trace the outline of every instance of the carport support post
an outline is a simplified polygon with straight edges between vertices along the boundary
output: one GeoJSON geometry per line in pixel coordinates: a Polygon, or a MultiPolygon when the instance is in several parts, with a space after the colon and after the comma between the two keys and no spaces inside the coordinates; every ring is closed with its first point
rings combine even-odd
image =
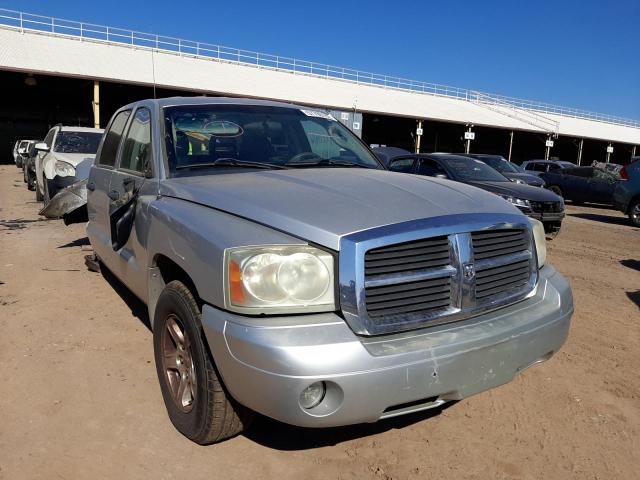
{"type": "MultiPolygon", "coordinates": [[[[548,143],[546,143],[545,158],[545,160],[548,160],[550,156],[550,150],[551,148],[548,143]]],[[[546,142],[548,142],[551,140],[551,136],[549,135],[548,134],[546,142]]]]}
{"type": "Polygon", "coordinates": [[[582,137],[579,142],[578,151],[577,163],[579,167],[581,165],[581,161],[583,149],[584,140],[582,137]]]}
{"type": "Polygon", "coordinates": [[[99,81],[94,81],[93,98],[93,103],[92,101],[94,116],[94,128],[100,128],[100,107],[99,96],[100,90],[99,85],[99,81]]]}
{"type": "Polygon", "coordinates": [[[510,142],[509,147],[508,160],[511,161],[512,154],[513,140],[514,136],[514,132],[512,130],[510,133],[510,142]]]}
{"type": "MultiPolygon", "coordinates": [[[[465,153],[469,154],[470,152],[471,139],[470,137],[466,139],[465,149],[465,153]]],[[[472,128],[471,124],[468,128],[467,132],[470,133],[472,132],[472,128]]]]}
{"type": "Polygon", "coordinates": [[[631,156],[632,158],[636,156],[636,145],[633,145],[632,148],[631,152],[631,156]]]}
{"type": "Polygon", "coordinates": [[[610,161],[610,157],[611,153],[610,150],[612,146],[612,145],[610,142],[607,148],[606,159],[606,163],[609,163],[610,161]]]}
{"type": "Polygon", "coordinates": [[[420,153],[421,141],[421,137],[423,132],[422,129],[422,120],[418,120],[417,123],[416,137],[416,142],[415,153],[418,154],[420,153]]]}

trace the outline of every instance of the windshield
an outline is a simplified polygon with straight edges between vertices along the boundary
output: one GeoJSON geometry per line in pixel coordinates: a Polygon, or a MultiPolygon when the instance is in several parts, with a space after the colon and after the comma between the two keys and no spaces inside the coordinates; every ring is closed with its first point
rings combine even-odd
{"type": "Polygon", "coordinates": [[[60,131],[57,136],[54,147],[54,152],[67,153],[96,154],[103,133],[97,132],[86,132],[60,131]]]}
{"type": "Polygon", "coordinates": [[[199,173],[211,171],[206,168],[221,167],[226,170],[251,167],[251,163],[258,164],[263,168],[346,167],[383,168],[380,164],[354,134],[328,114],[320,111],[280,107],[248,105],[187,105],[164,108],[165,136],[170,176],[182,175],[199,167],[199,173]]]}
{"type": "Polygon", "coordinates": [[[499,172],[504,173],[521,173],[514,164],[501,157],[482,157],[481,160],[488,165],[499,172]]]}
{"type": "Polygon", "coordinates": [[[507,182],[510,181],[497,171],[482,161],[466,157],[445,157],[443,162],[455,180],[464,182],[471,181],[484,181],[507,182]]]}

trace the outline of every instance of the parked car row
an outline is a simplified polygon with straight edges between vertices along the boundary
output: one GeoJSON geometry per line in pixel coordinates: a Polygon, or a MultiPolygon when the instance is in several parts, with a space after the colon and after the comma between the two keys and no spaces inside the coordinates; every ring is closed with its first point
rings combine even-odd
{"type": "MultiPolygon", "coordinates": [[[[35,147],[41,154],[35,177],[56,212],[86,202],[87,234],[95,254],[86,259],[89,268],[109,270],[148,306],[157,375],[168,416],[179,432],[200,445],[225,440],[249,427],[254,411],[297,426],[324,427],[367,422],[437,407],[509,382],[519,373],[557,353],[567,338],[574,303],[569,283],[547,262],[545,234],[557,234],[564,214],[564,199],[548,189],[523,184],[523,177],[508,178],[489,165],[497,159],[445,154],[413,154],[392,149],[373,151],[327,112],[286,104],[255,100],[192,97],[141,101],[124,106],[115,113],[104,132],[56,127],[35,147]],[[92,164],[86,177],[79,165],[92,164]]],[[[620,208],[639,210],[636,196],[620,196],[620,208]]],[[[621,175],[636,176],[635,164],[621,175]]]]}
{"type": "MultiPolygon", "coordinates": [[[[384,158],[387,167],[392,171],[409,173],[452,180],[468,184],[488,191],[500,196],[515,206],[528,216],[539,220],[543,223],[546,234],[552,238],[559,233],[564,215],[564,203],[561,197],[547,190],[511,180],[489,165],[486,157],[478,159],[469,155],[434,153],[436,154],[412,154],[382,147],[373,149],[380,158],[384,158]]],[[[502,161],[493,157],[490,161],[502,161]]]]}

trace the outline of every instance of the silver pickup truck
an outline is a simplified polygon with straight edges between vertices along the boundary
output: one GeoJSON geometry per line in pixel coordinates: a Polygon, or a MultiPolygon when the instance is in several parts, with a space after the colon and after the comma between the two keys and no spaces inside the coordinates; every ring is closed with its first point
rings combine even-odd
{"type": "Polygon", "coordinates": [[[109,122],[88,181],[88,235],[98,260],[148,306],[158,376],[169,418],[180,432],[201,445],[222,440],[245,430],[255,412],[298,426],[324,427],[368,422],[440,406],[509,382],[527,367],[550,358],[566,340],[574,307],[570,285],[547,261],[543,226],[498,196],[461,183],[387,171],[355,135],[324,111],[273,102],[217,98],[170,98],[142,101],[120,108],[109,122]]]}

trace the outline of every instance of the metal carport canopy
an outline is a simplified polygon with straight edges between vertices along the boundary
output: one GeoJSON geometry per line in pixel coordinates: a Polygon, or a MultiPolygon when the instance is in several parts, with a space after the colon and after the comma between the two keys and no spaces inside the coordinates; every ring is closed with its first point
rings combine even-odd
{"type": "MultiPolygon", "coordinates": [[[[456,98],[355,83],[350,81],[260,67],[160,50],[153,51],[148,48],[63,35],[10,28],[0,26],[0,69],[147,85],[163,87],[228,95],[270,99],[347,110],[352,110],[422,119],[429,119],[507,129],[543,132],[545,130],[512,115],[500,113],[501,107],[490,109],[480,104],[456,98]]],[[[558,133],[562,135],[633,144],[640,144],[640,128],[598,121],[544,113],[544,117],[558,122],[558,133]]]]}

